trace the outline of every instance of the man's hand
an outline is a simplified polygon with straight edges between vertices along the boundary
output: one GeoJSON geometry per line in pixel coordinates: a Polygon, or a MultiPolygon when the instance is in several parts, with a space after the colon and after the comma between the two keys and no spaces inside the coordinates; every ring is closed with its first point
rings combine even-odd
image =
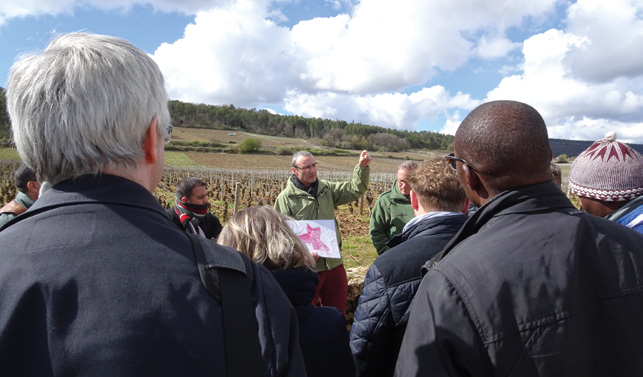
{"type": "Polygon", "coordinates": [[[361,153],[359,161],[359,166],[363,168],[367,167],[371,161],[372,159],[373,158],[369,155],[367,150],[363,150],[361,153]]]}

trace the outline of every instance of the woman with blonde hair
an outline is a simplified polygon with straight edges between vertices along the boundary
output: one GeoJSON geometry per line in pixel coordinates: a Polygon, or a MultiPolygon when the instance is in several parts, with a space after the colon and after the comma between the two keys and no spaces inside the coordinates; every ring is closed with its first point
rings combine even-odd
{"type": "Polygon", "coordinates": [[[237,212],[227,223],[217,240],[219,244],[237,249],[268,269],[273,275],[289,299],[297,314],[300,333],[300,343],[308,376],[355,376],[355,371],[352,356],[349,346],[348,337],[344,315],[335,307],[315,307],[312,303],[318,282],[317,274],[314,269],[315,261],[305,245],[291,229],[286,221],[291,218],[277,212],[270,206],[255,206],[237,212]]]}

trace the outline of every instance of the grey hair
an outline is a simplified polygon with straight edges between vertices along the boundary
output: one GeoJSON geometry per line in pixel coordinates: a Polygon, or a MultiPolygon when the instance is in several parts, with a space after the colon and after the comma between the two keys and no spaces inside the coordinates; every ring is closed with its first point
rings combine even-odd
{"type": "Polygon", "coordinates": [[[310,152],[301,150],[295,153],[294,153],[292,161],[292,167],[296,167],[296,163],[298,158],[304,156],[310,156],[314,157],[310,152]]]}
{"type": "Polygon", "coordinates": [[[416,161],[407,160],[407,161],[402,162],[398,167],[398,171],[401,170],[406,170],[409,172],[411,172],[417,169],[419,165],[416,161]]]}
{"type": "Polygon", "coordinates": [[[144,52],[123,39],[108,36],[79,33],[59,35],[52,40],[45,50],[21,57],[11,68],[6,90],[7,104],[15,144],[22,160],[32,167],[39,179],[53,183],[85,174],[97,174],[106,169],[117,169],[127,172],[135,169],[144,156],[142,147],[149,124],[156,117],[160,136],[166,138],[170,121],[167,95],[162,74],[155,62],[144,52]]]}

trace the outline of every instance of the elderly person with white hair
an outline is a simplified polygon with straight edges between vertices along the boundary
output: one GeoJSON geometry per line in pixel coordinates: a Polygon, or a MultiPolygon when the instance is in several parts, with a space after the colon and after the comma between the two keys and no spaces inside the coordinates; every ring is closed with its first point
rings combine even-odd
{"type": "MultiPolygon", "coordinates": [[[[56,37],[43,52],[21,58],[12,67],[7,86],[7,102],[16,146],[22,159],[49,188],[27,212],[7,223],[0,236],[3,245],[0,275],[0,364],[3,375],[22,376],[69,375],[103,376],[169,376],[230,375],[222,318],[226,301],[215,298],[202,284],[191,237],[174,226],[152,194],[161,179],[164,165],[164,146],[170,137],[171,127],[163,76],[151,57],[125,40],[106,36],[77,33],[56,37]]],[[[255,364],[260,375],[300,376],[305,373],[298,341],[296,314],[270,274],[251,261],[245,272],[254,276],[248,285],[255,309],[247,311],[256,319],[257,353],[263,360],[255,364]]],[[[221,255],[238,256],[237,251],[221,248],[221,255]]]]}

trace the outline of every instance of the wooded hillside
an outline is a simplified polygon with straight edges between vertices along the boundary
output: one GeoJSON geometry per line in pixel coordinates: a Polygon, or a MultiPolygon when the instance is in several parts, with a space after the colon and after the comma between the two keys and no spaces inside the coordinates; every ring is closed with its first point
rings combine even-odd
{"type": "MultiPolygon", "coordinates": [[[[169,105],[173,125],[184,127],[228,130],[282,137],[309,139],[319,145],[328,147],[358,150],[365,149],[384,152],[402,152],[410,149],[431,150],[447,150],[452,148],[453,136],[427,131],[405,131],[389,129],[382,127],[344,121],[316,118],[307,118],[295,115],[283,115],[273,114],[266,110],[237,108],[233,105],[218,106],[201,104],[195,104],[172,100],[169,105]]],[[[555,156],[565,154],[569,157],[576,156],[590,145],[593,141],[576,141],[560,139],[549,139],[555,156]]],[[[8,146],[10,142],[9,122],[6,106],[5,90],[0,87],[0,145],[8,146]]],[[[643,144],[630,144],[634,148],[643,154],[643,144]]]]}
{"type": "Polygon", "coordinates": [[[317,139],[320,145],[324,146],[347,149],[367,149],[396,152],[411,149],[446,150],[453,141],[453,136],[426,131],[419,132],[394,130],[381,127],[343,121],[317,118],[306,118],[294,115],[288,116],[273,114],[266,110],[236,108],[232,105],[217,106],[201,104],[192,104],[179,101],[170,101],[169,107],[174,125],[185,127],[208,128],[236,130],[273,136],[312,139],[317,139]]]}

